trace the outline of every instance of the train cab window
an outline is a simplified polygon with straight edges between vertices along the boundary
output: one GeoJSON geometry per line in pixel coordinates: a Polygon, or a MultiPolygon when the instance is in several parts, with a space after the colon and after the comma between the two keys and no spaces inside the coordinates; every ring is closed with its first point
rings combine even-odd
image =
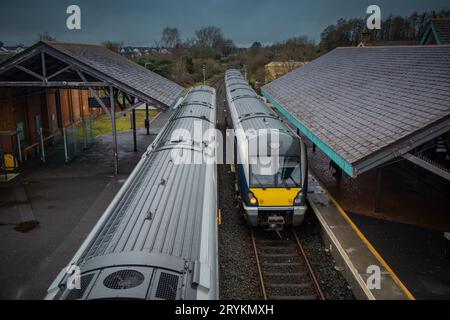
{"type": "Polygon", "coordinates": [[[250,187],[259,188],[281,188],[300,187],[301,183],[300,166],[300,160],[295,157],[279,157],[279,164],[278,169],[275,173],[269,174],[267,172],[267,166],[260,165],[259,163],[250,165],[250,187]]]}

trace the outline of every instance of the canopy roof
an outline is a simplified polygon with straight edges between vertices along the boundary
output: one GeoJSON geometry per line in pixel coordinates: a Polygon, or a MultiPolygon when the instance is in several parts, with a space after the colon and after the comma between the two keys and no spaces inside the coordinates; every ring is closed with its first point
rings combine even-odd
{"type": "Polygon", "coordinates": [[[354,176],[378,166],[394,158],[405,154],[414,148],[450,130],[450,46],[407,46],[395,47],[338,48],[270,83],[262,87],[262,93],[309,138],[347,173],[354,176]]]}
{"type": "Polygon", "coordinates": [[[15,86],[25,87],[30,86],[59,87],[102,87],[111,86],[136,98],[141,102],[153,104],[162,109],[174,105],[182,95],[184,89],[177,84],[153,72],[102,46],[87,44],[66,43],[51,41],[41,41],[31,47],[19,53],[0,64],[0,87],[15,86]]]}

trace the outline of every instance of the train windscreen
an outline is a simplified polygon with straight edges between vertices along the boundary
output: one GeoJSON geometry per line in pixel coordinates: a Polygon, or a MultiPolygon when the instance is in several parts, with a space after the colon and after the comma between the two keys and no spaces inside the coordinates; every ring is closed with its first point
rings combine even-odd
{"type": "Polygon", "coordinates": [[[301,179],[300,158],[296,157],[280,157],[274,171],[273,168],[268,168],[267,164],[259,162],[250,165],[250,187],[255,188],[282,188],[301,187],[301,179]]]}

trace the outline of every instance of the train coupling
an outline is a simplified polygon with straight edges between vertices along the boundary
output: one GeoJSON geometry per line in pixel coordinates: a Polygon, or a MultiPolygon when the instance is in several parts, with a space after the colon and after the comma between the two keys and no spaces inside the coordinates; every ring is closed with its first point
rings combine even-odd
{"type": "Polygon", "coordinates": [[[268,229],[266,230],[275,231],[282,231],[284,227],[285,223],[285,221],[284,217],[280,216],[269,216],[267,219],[268,229]]]}

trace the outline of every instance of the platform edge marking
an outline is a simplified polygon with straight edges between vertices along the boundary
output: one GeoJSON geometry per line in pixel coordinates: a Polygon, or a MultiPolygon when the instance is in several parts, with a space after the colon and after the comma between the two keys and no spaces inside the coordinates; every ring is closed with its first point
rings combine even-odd
{"type": "Polygon", "coordinates": [[[328,190],[324,188],[318,179],[315,179],[330,198],[338,210],[341,214],[352,227],[358,235],[367,246],[377,259],[390,274],[393,279],[406,295],[410,300],[417,300],[414,296],[407,288],[398,277],[392,269],[382,257],[369,241],[350,218],[345,211],[328,191],[328,190]]]}

